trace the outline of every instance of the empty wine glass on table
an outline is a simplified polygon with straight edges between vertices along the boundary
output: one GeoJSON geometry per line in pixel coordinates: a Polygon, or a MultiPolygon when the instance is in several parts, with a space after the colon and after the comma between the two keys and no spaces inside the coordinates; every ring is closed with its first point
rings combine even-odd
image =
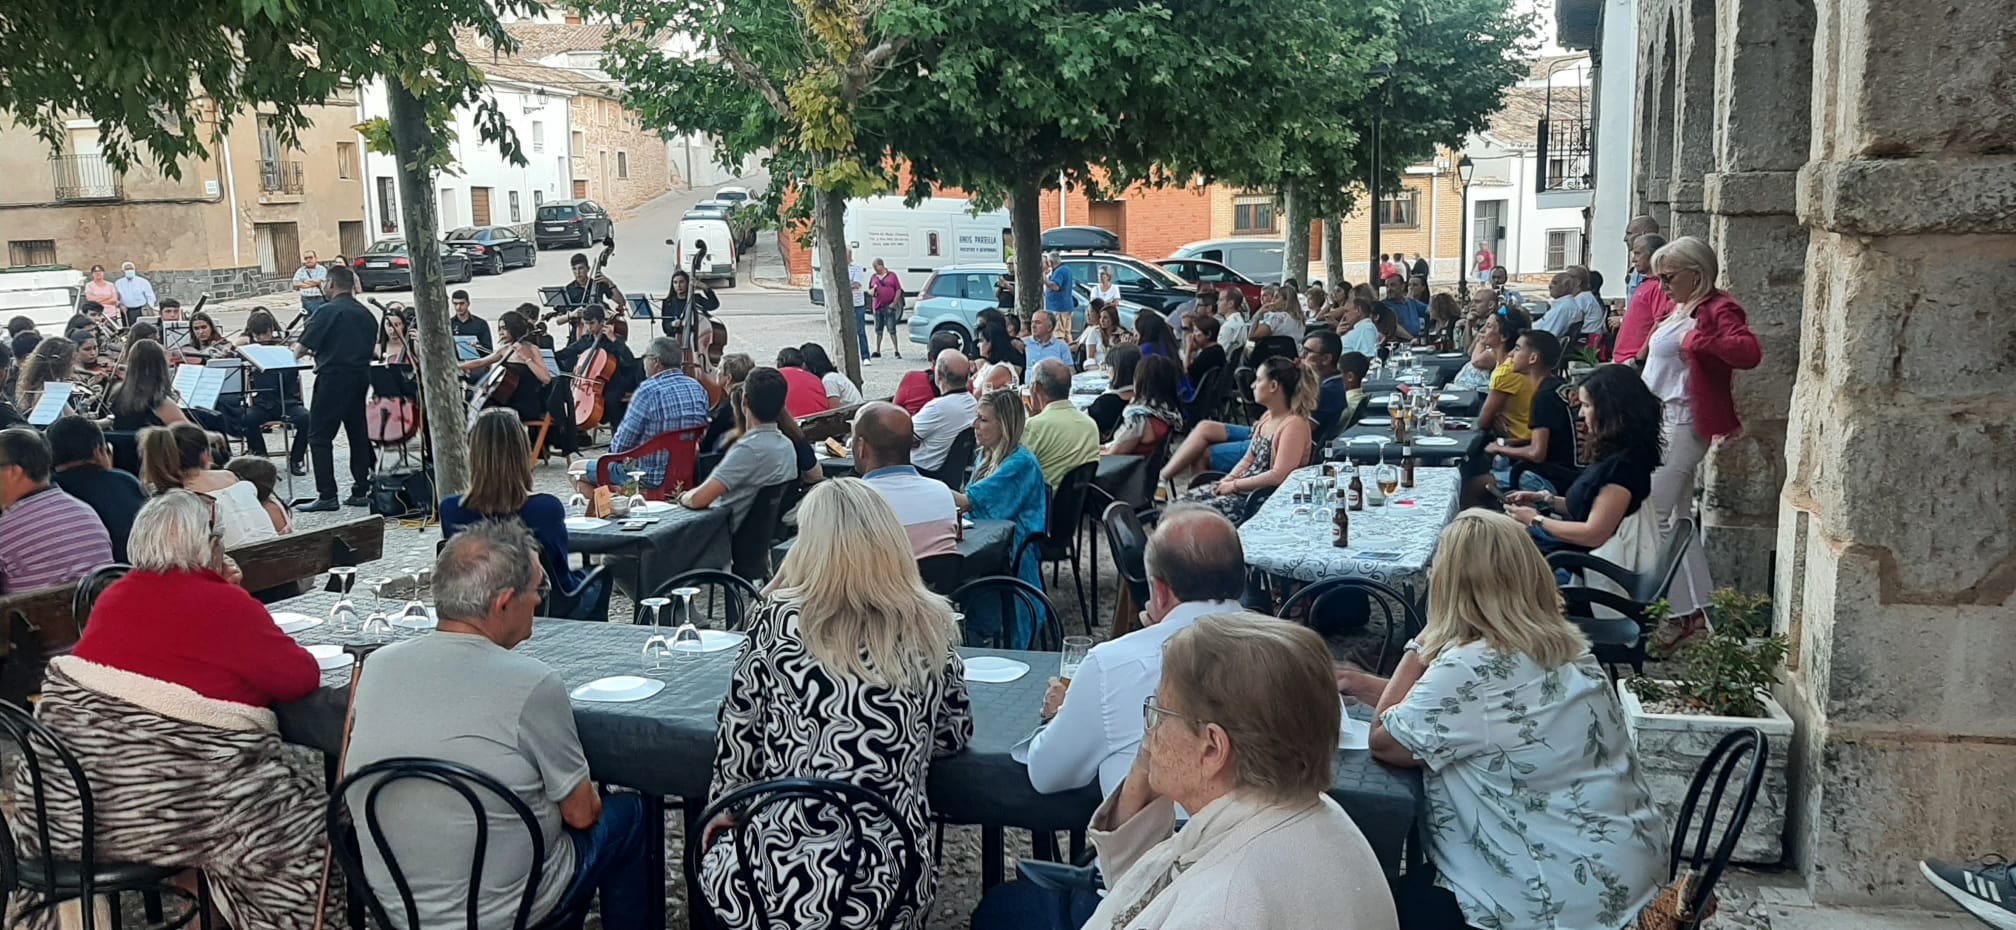
{"type": "Polygon", "coordinates": [[[699,588],[689,586],[673,589],[670,593],[679,599],[677,609],[672,618],[674,625],[681,626],[695,626],[695,616],[693,608],[692,598],[700,592],[699,588]]]}
{"type": "Polygon", "coordinates": [[[672,651],[668,638],[658,634],[654,634],[646,640],[642,650],[644,671],[664,673],[669,667],[672,660],[672,651]]]}
{"type": "Polygon", "coordinates": [[[389,643],[393,635],[393,628],[390,618],[382,612],[374,611],[362,623],[361,634],[366,641],[375,644],[389,643]]]}
{"type": "Polygon", "coordinates": [[[339,598],[329,611],[329,619],[333,628],[338,632],[347,634],[354,631],[360,619],[351,596],[356,576],[356,568],[349,566],[337,566],[330,569],[331,578],[335,585],[339,598]]]}
{"type": "Polygon", "coordinates": [[[699,655],[703,651],[704,639],[698,628],[689,622],[680,624],[669,638],[670,649],[679,656],[688,658],[699,655]]]}
{"type": "Polygon", "coordinates": [[[643,598],[639,603],[642,613],[639,619],[640,623],[647,626],[656,627],[661,626],[665,620],[665,611],[671,601],[665,597],[659,596],[643,598]]]}

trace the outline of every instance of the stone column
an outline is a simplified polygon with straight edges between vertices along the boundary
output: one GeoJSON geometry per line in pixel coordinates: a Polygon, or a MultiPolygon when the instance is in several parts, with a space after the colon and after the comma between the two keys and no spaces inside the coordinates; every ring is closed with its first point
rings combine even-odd
{"type": "Polygon", "coordinates": [[[1669,186],[1671,221],[1664,227],[1669,238],[1708,235],[1708,218],[1704,208],[1704,180],[1715,168],[1717,21],[1716,0],[1675,0],[1673,7],[1680,28],[1677,95],[1674,108],[1672,171],[1669,186]]]}
{"type": "Polygon", "coordinates": [[[1784,439],[1797,363],[1808,228],[1796,218],[1796,176],[1809,154],[1811,130],[1810,97],[1784,90],[1810,86],[1814,23],[1811,3],[1776,0],[1726,0],[1719,11],[1714,140],[1717,171],[1706,176],[1702,190],[1709,219],[1709,240],[1721,261],[1720,283],[1743,305],[1765,353],[1762,365],[1735,378],[1736,399],[1745,430],[1716,444],[1702,472],[1706,487],[1702,508],[1704,539],[1715,583],[1751,592],[1769,591],[1771,556],[1777,541],[1778,502],[1784,479],[1784,439]]]}
{"type": "Polygon", "coordinates": [[[1957,857],[2010,849],[2016,804],[2016,719],[2008,702],[2016,684],[2016,486],[2016,317],[2009,298],[2016,267],[2016,111],[2008,103],[2016,66],[2006,48],[2016,0],[1822,0],[1814,49],[1812,160],[1799,174],[1798,208],[1811,233],[1799,369],[1793,397],[1779,535],[1777,624],[1798,644],[1788,683],[1780,692],[1801,724],[1796,766],[1794,845],[1813,896],[1824,904],[1939,899],[1914,871],[1921,855],[1957,857]],[[1937,23],[1938,42],[1924,40],[1926,23],[1937,23]]]}
{"type": "Polygon", "coordinates": [[[1670,181],[1673,169],[1674,110],[1676,97],[1675,60],[1678,56],[1678,36],[1668,7],[1660,2],[1641,5],[1639,68],[1638,127],[1634,156],[1634,176],[1637,180],[1637,196],[1634,212],[1654,216],[1665,229],[1670,220],[1670,181]]]}

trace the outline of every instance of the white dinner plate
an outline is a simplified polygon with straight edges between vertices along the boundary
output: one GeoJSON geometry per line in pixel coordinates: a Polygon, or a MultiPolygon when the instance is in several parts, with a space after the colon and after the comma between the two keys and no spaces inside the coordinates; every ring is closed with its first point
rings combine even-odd
{"type": "Polygon", "coordinates": [[[610,522],[605,519],[581,516],[567,518],[564,525],[571,530],[590,530],[606,528],[610,522]]]}
{"type": "Polygon", "coordinates": [[[315,658],[320,669],[327,670],[344,668],[350,665],[352,661],[351,657],[343,651],[343,647],[335,644],[318,644],[306,646],[307,651],[315,658]]]}
{"type": "Polygon", "coordinates": [[[715,630],[700,630],[701,642],[697,644],[680,644],[673,647],[675,651],[691,653],[708,653],[721,651],[739,646],[747,638],[745,633],[715,630]]]}
{"type": "Polygon", "coordinates": [[[1386,405],[1392,403],[1397,399],[1397,395],[1389,394],[1373,398],[1369,402],[1375,405],[1386,405]]]}
{"type": "Polygon", "coordinates": [[[1387,417],[1367,417],[1359,420],[1359,425],[1374,426],[1391,426],[1391,419],[1387,417]]]}
{"type": "Polygon", "coordinates": [[[965,680],[986,683],[1005,683],[1015,681],[1029,672],[1030,666],[1026,663],[1015,660],[990,656],[980,656],[965,660],[965,680]]]}
{"type": "Polygon", "coordinates": [[[664,681],[628,675],[600,678],[573,689],[570,694],[573,699],[583,701],[618,703],[639,701],[655,695],[665,687],[664,681]]]}
{"type": "Polygon", "coordinates": [[[1465,353],[1457,352],[1449,352],[1445,353],[1438,353],[1435,357],[1448,359],[1461,358],[1466,357],[1465,353]]]}
{"type": "Polygon", "coordinates": [[[282,632],[290,635],[313,627],[322,624],[325,619],[291,611],[280,611],[271,613],[272,618],[282,632]]]}
{"type": "Polygon", "coordinates": [[[1385,437],[1369,435],[1362,435],[1349,438],[1349,442],[1353,444],[1380,444],[1388,441],[1385,437]]]}
{"type": "Polygon", "coordinates": [[[647,501],[640,506],[633,506],[632,510],[633,514],[658,515],[668,513],[676,509],[675,505],[666,501],[647,501]]]}
{"type": "Polygon", "coordinates": [[[1455,446],[1459,444],[1458,439],[1447,437],[1421,437],[1414,440],[1415,444],[1427,447],[1444,447],[1455,446]]]}

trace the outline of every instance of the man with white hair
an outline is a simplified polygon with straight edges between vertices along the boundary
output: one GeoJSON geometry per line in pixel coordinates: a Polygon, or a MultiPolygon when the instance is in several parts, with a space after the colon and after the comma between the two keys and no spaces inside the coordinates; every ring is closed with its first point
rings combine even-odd
{"type": "MultiPolygon", "coordinates": [[[[543,871],[537,878],[531,920],[576,908],[599,890],[604,924],[611,928],[641,928],[657,882],[645,867],[644,808],[637,794],[600,795],[590,777],[565,683],[557,672],[537,659],[512,651],[531,636],[535,611],[548,587],[534,539],[518,521],[482,521],[450,537],[436,559],[432,585],[438,621],[430,634],[387,646],[372,655],[354,695],[354,722],[345,775],[381,760],[402,757],[434,758],[467,766],[498,781],[532,811],[546,848],[543,871]]],[[[442,789],[410,782],[387,787],[376,805],[382,822],[397,825],[385,839],[391,844],[425,926],[461,924],[470,881],[468,850],[478,826],[466,804],[442,802],[442,789]]],[[[476,924],[485,928],[511,926],[532,860],[532,840],[505,800],[482,795],[489,834],[476,924]]],[[[363,839],[364,865],[375,890],[387,895],[394,885],[373,838],[363,839]]],[[[361,785],[348,796],[361,833],[369,834],[361,808],[368,786],[361,785]]]]}
{"type": "Polygon", "coordinates": [[[134,262],[128,261],[121,264],[121,275],[114,283],[120,306],[124,312],[125,322],[129,325],[143,315],[147,309],[153,306],[158,298],[150,281],[138,273],[134,262]]]}
{"type": "Polygon", "coordinates": [[[960,433],[973,425],[977,415],[977,401],[969,390],[973,363],[957,349],[948,349],[939,355],[935,365],[935,378],[940,395],[925,405],[913,422],[917,445],[910,461],[919,470],[934,471],[943,466],[953,442],[960,433]]]}
{"type": "Polygon", "coordinates": [[[1059,359],[1068,366],[1073,362],[1071,346],[1066,340],[1055,338],[1055,318],[1049,310],[1043,310],[1032,315],[1030,328],[1032,333],[1023,340],[1025,347],[1025,363],[1032,372],[1037,364],[1043,359],[1059,359]]]}
{"type": "Polygon", "coordinates": [[[1029,386],[1031,404],[1038,411],[1028,419],[1022,443],[1035,457],[1049,487],[1054,493],[1069,472],[1086,463],[1096,461],[1099,455],[1099,428],[1094,420],[1070,401],[1071,371],[1068,365],[1055,359],[1046,359],[1030,368],[1029,386]]]}

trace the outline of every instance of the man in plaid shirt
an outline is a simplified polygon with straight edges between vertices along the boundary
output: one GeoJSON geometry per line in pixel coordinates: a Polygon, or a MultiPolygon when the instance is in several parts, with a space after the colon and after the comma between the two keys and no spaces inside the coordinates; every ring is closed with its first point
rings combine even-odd
{"type": "MultiPolygon", "coordinates": [[[[642,358],[646,378],[637,388],[608,448],[612,455],[634,449],[663,434],[707,425],[710,414],[705,388],[681,371],[684,351],[676,340],[662,336],[653,339],[642,358]]],[[[593,460],[575,465],[576,469],[592,473],[587,476],[590,486],[624,484],[634,476],[645,489],[662,484],[669,454],[659,451],[629,464],[612,464],[605,475],[596,470],[593,460]]]]}

